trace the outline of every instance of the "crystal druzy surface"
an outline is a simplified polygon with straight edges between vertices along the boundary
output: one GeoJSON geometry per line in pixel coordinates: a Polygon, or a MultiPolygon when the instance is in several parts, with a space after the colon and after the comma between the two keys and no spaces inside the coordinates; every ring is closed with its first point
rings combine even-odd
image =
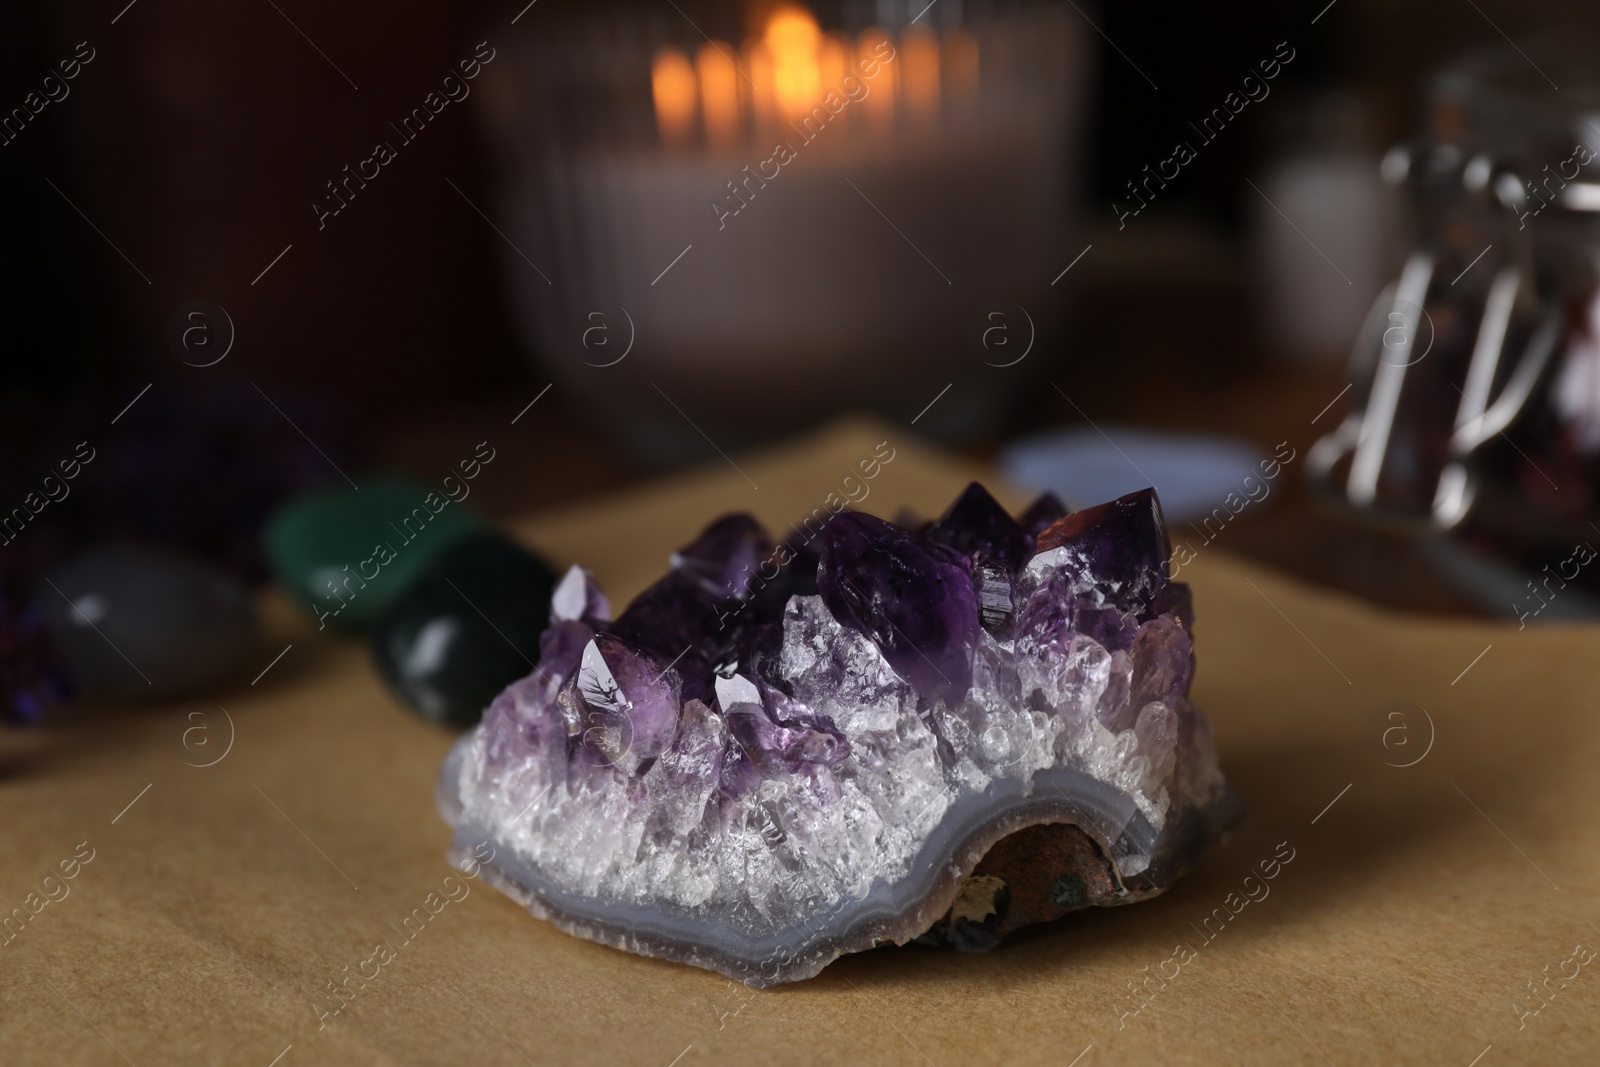
{"type": "Polygon", "coordinates": [[[776,545],[750,516],[725,516],[671,557],[670,570],[615,619],[591,576],[575,566],[557,590],[535,673],[510,685],[453,751],[440,775],[439,808],[455,826],[453,859],[479,861],[484,840],[495,848],[484,874],[494,885],[567,932],[631,951],[689,962],[757,986],[809,978],[842,953],[914,939],[985,949],[1014,927],[1087,906],[1130,902],[1159,892],[1238,818],[1238,803],[1218,772],[1209,725],[1187,698],[1193,662],[1189,589],[1167,579],[1168,540],[1153,490],[1071,514],[1049,497],[1015,520],[976,483],[937,521],[916,532],[859,512],[841,512],[776,545]]]}

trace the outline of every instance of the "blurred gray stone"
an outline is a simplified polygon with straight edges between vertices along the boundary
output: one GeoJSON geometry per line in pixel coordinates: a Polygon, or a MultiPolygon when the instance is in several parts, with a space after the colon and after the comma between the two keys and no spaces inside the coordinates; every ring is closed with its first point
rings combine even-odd
{"type": "Polygon", "coordinates": [[[189,693],[235,669],[256,646],[258,627],[253,601],[246,587],[227,574],[176,555],[139,549],[103,548],[77,556],[49,573],[33,599],[82,697],[93,700],[137,700],[171,698],[189,693]]]}

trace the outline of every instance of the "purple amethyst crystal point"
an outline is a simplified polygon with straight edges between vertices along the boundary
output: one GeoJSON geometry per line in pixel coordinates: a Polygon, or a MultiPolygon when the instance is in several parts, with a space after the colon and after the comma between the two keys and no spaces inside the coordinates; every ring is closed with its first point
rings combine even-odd
{"type": "Polygon", "coordinates": [[[711,523],[694,542],[670,554],[670,572],[635,599],[607,630],[674,663],[683,683],[683,698],[711,701],[713,674],[721,664],[752,658],[761,648],[775,647],[774,641],[764,639],[759,627],[780,619],[790,576],[776,562],[786,557],[775,549],[760,525],[748,515],[734,514],[711,523]]]}
{"type": "Polygon", "coordinates": [[[1037,558],[1050,555],[1055,561],[1075,561],[1114,582],[1154,592],[1164,585],[1171,552],[1161,507],[1153,489],[1143,489],[1104,504],[1068,515],[1045,529],[1037,538],[1037,558]]]}
{"type": "Polygon", "coordinates": [[[990,493],[980,483],[972,482],[962,493],[939,520],[928,528],[926,535],[929,539],[948,546],[977,562],[991,561],[1014,573],[1020,570],[1034,554],[1034,538],[1006,512],[990,493]]]}
{"type": "Polygon", "coordinates": [[[580,565],[574,564],[556,587],[551,603],[551,623],[563,620],[578,620],[597,628],[609,623],[611,619],[609,600],[601,590],[590,572],[580,565]]]}
{"type": "Polygon", "coordinates": [[[1007,640],[1012,634],[1016,609],[1016,577],[1034,553],[1034,537],[1009,515],[983,486],[975,482],[969,485],[939,520],[928,528],[926,537],[956,550],[972,559],[974,585],[978,600],[982,627],[998,638],[1007,640]]]}
{"type": "Polygon", "coordinates": [[[1148,489],[1063,517],[1039,535],[1037,555],[1029,562],[1022,580],[1033,588],[1019,613],[1018,628],[1029,647],[1055,646],[1073,634],[1083,634],[1111,652],[1126,652],[1133,644],[1141,624],[1167,610],[1186,588],[1167,581],[1170,548],[1160,507],[1153,490],[1148,489]]]}
{"type": "Polygon", "coordinates": [[[771,549],[752,519],[730,516],[672,557],[672,570],[608,624],[603,596],[585,571],[573,571],[558,590],[536,672],[505,689],[440,770],[438,807],[455,828],[452,859],[481,864],[486,880],[563,930],[622,949],[687,962],[759,987],[811,977],[841,954],[917,939],[971,950],[993,948],[1012,930],[1084,907],[1131,903],[1160,893],[1239,820],[1238,802],[1218,770],[1210,726],[1188,698],[1194,663],[1187,585],[1168,579],[1161,510],[1149,491],[1054,521],[1019,570],[963,536],[988,523],[987,495],[968,491],[946,519],[959,548],[862,514],[843,512],[813,534],[819,556],[813,593],[800,542],[771,549]]]}
{"type": "Polygon", "coordinates": [[[817,586],[824,604],[839,622],[870,637],[893,668],[929,700],[959,701],[971,685],[971,657],[979,634],[979,609],[970,562],[957,551],[862,513],[844,512],[832,519],[823,534],[817,586]]]}
{"type": "MultiPolygon", "coordinates": [[[[1038,553],[1028,565],[1028,574],[1038,581],[1054,581],[1058,586],[1064,580],[1093,589],[1099,616],[1092,624],[1123,647],[1127,646],[1118,636],[1132,638],[1127,627],[1188,602],[1187,586],[1168,581],[1171,551],[1161,507],[1153,489],[1146,489],[1070,515],[1049,526],[1038,538],[1038,553]]],[[[1180,613],[1186,626],[1192,623],[1192,610],[1180,613]]]]}
{"type": "Polygon", "coordinates": [[[557,698],[567,729],[568,738],[581,749],[585,761],[593,765],[618,766],[630,772],[655,760],[672,743],[681,707],[678,680],[670,666],[606,633],[590,640],[581,653],[577,670],[571,673],[557,698]]]}
{"type": "Polygon", "coordinates": [[[1069,514],[1069,510],[1054,492],[1045,491],[1018,517],[1018,524],[1030,535],[1036,538],[1047,527],[1069,514]]]}
{"type": "Polygon", "coordinates": [[[715,600],[744,599],[751,595],[753,582],[760,564],[772,555],[773,547],[764,529],[749,515],[740,513],[726,516],[707,527],[696,541],[672,554],[669,561],[673,570],[689,577],[702,587],[715,600]]]}

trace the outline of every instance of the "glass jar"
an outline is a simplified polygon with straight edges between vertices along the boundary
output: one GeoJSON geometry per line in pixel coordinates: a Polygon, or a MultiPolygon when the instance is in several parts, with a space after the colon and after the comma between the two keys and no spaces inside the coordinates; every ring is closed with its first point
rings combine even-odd
{"type": "Polygon", "coordinates": [[[1329,497],[1365,521],[1423,536],[1449,532],[1456,543],[1487,551],[1524,573],[1537,573],[1584,542],[1600,544],[1600,126],[1600,72],[1592,62],[1599,46],[1591,36],[1573,36],[1476,53],[1435,76],[1429,87],[1429,133],[1388,153],[1383,177],[1402,189],[1407,208],[1402,269],[1372,308],[1354,349],[1352,410],[1340,426],[1315,444],[1307,460],[1312,481],[1329,497]]]}

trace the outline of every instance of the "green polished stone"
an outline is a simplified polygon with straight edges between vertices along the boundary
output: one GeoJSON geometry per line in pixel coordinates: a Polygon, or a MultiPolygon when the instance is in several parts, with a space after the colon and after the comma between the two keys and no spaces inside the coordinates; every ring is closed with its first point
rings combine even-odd
{"type": "Polygon", "coordinates": [[[509,684],[533,672],[539,657],[539,637],[548,625],[556,576],[543,560],[499,535],[483,533],[457,542],[441,553],[380,619],[372,634],[374,657],[381,675],[404,701],[428,718],[464,725],[478,723],[487,705],[509,684]]]}
{"type": "Polygon", "coordinates": [[[270,519],[265,534],[266,553],[279,583],[325,627],[351,633],[369,628],[443,549],[484,527],[486,521],[467,505],[453,501],[441,488],[401,478],[365,478],[360,488],[327,490],[290,501],[270,519]]]}

